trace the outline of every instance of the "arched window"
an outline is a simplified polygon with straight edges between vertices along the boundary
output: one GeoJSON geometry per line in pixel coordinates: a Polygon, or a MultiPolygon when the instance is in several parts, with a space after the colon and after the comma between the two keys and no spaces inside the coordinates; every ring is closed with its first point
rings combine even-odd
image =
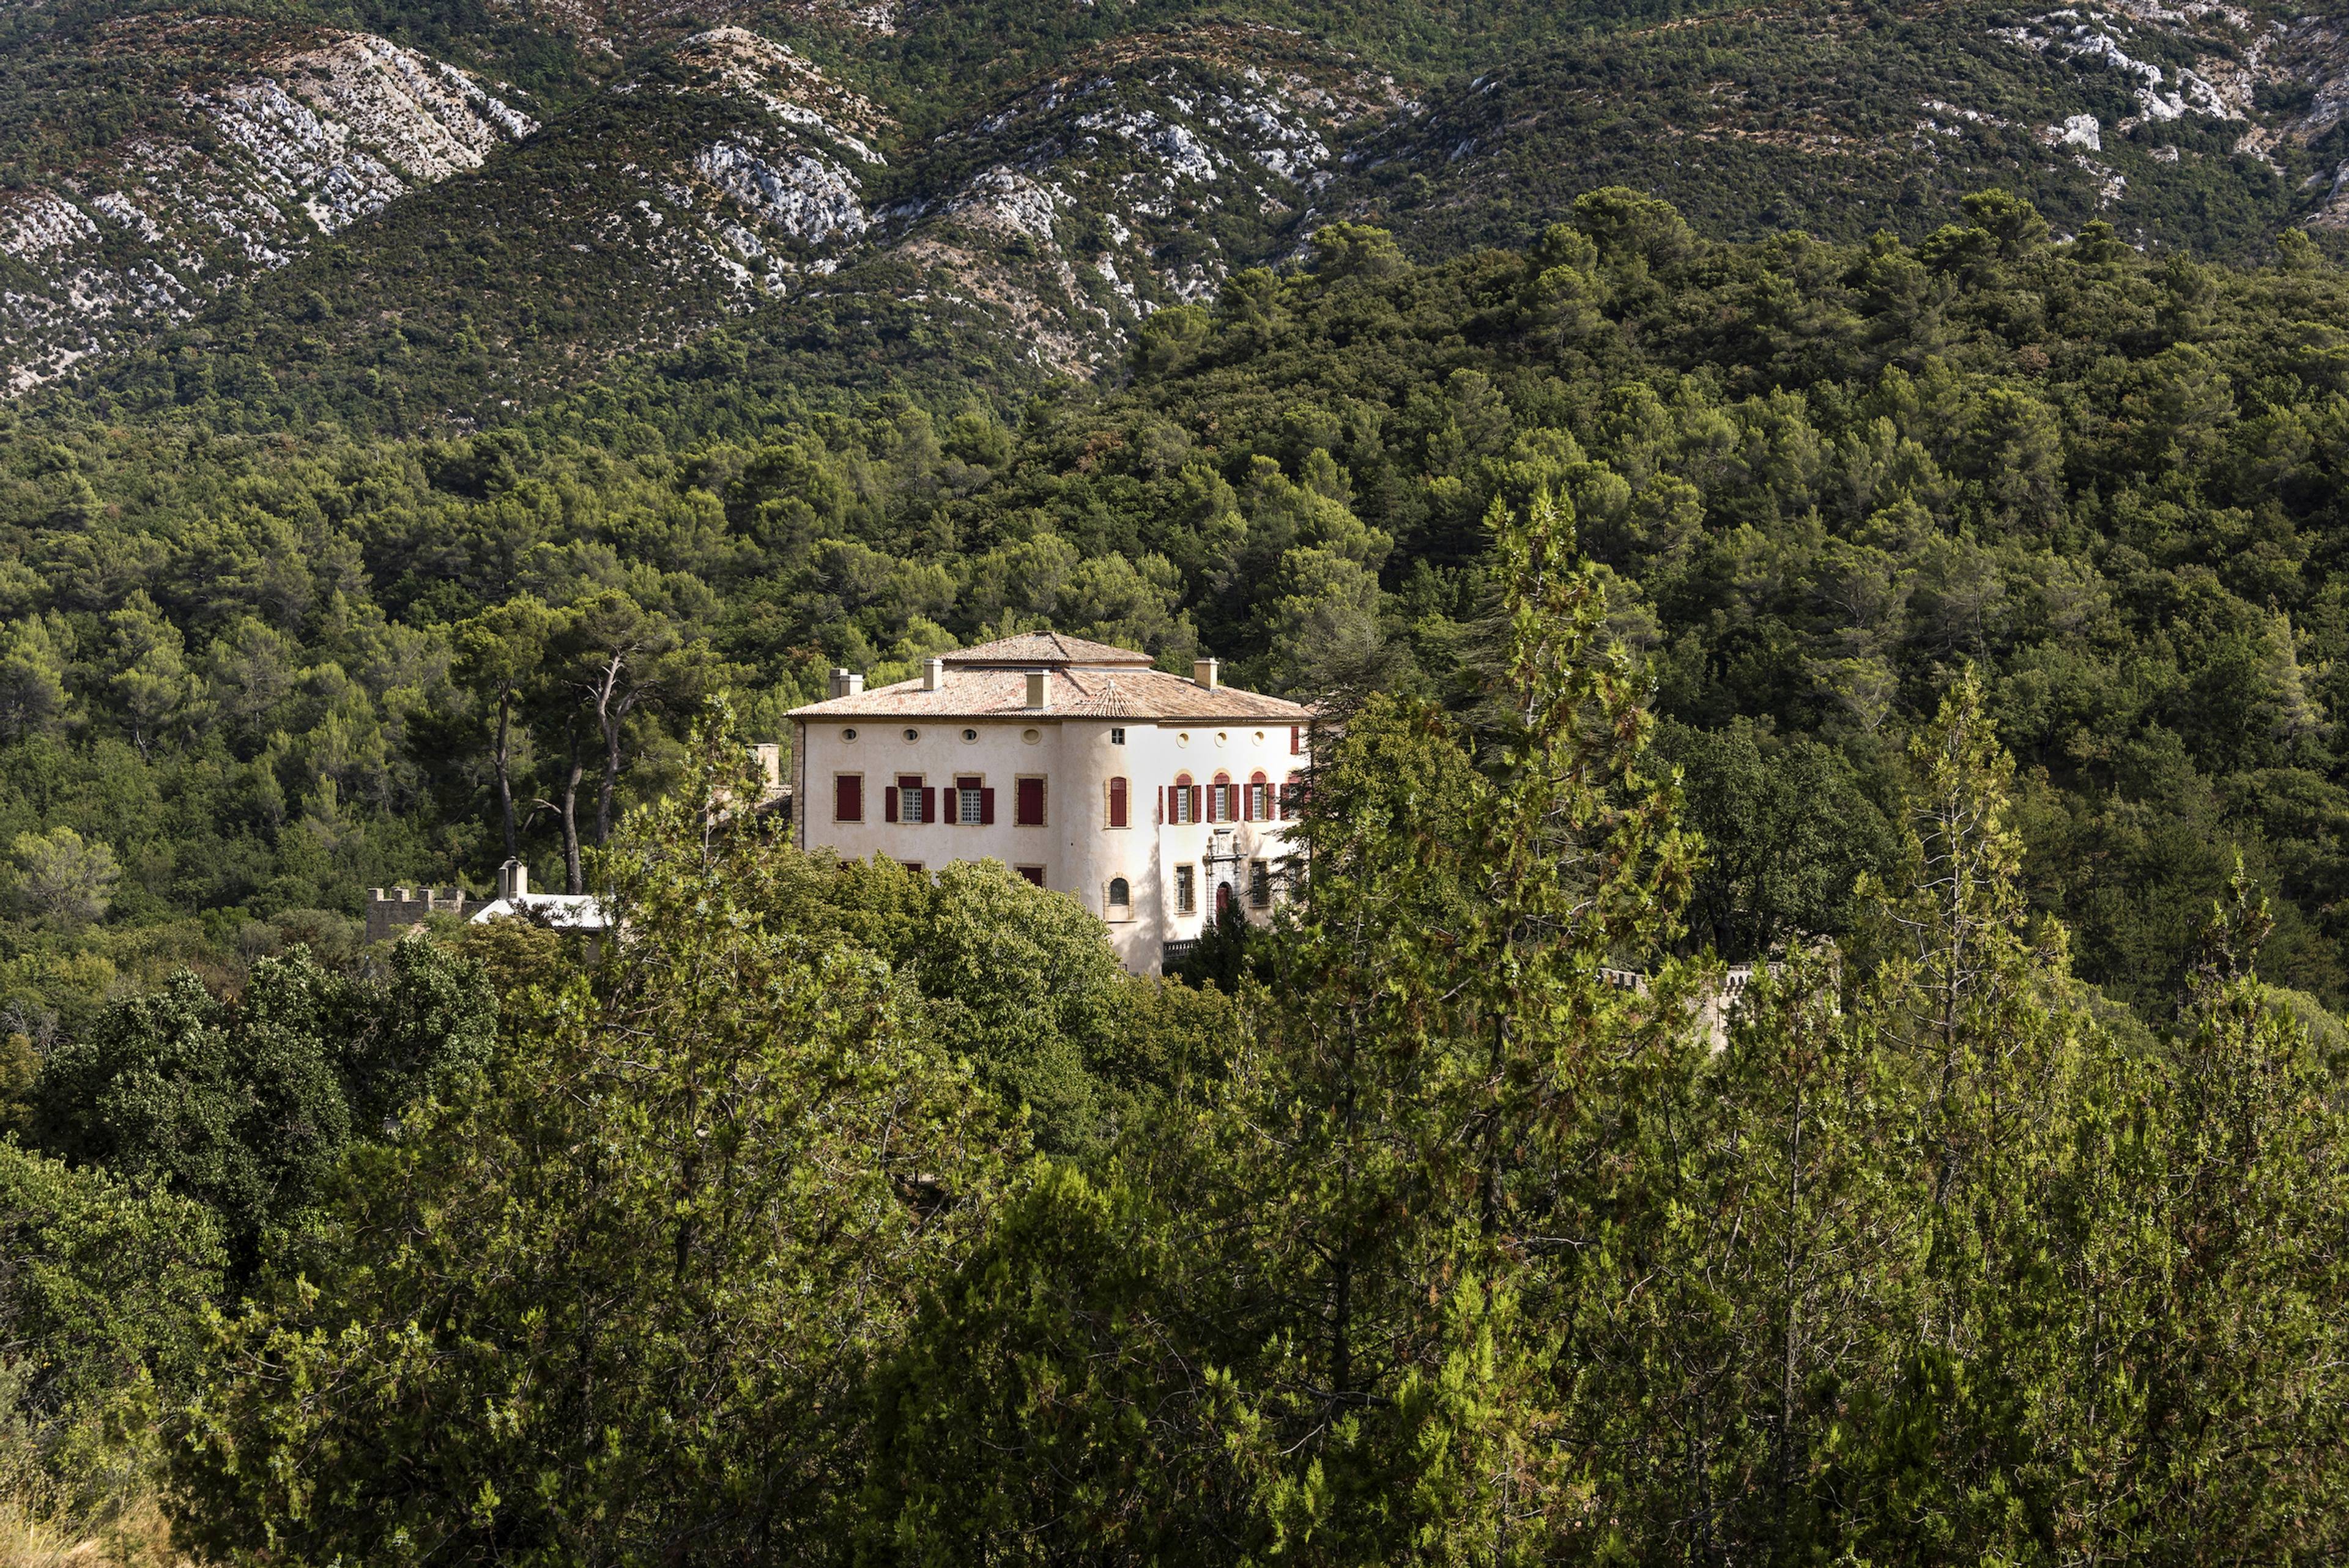
{"type": "Polygon", "coordinates": [[[1227,773],[1218,772],[1215,778],[1208,799],[1207,820],[1211,822],[1232,821],[1237,816],[1234,787],[1227,773]]]}
{"type": "Polygon", "coordinates": [[[1112,909],[1124,909],[1131,905],[1130,883],[1126,878],[1112,878],[1108,885],[1106,903],[1112,909]]]}
{"type": "Polygon", "coordinates": [[[1260,770],[1253,773],[1247,787],[1246,804],[1246,819],[1252,821],[1263,821],[1272,820],[1271,789],[1265,773],[1260,770]]]}
{"type": "Polygon", "coordinates": [[[1167,820],[1177,825],[1190,824],[1198,820],[1199,789],[1186,772],[1178,775],[1171,790],[1167,820]]]}

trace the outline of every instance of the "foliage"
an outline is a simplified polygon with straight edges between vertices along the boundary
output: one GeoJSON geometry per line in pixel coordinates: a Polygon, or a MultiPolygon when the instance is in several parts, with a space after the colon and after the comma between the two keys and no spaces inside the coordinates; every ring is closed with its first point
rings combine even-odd
{"type": "Polygon", "coordinates": [[[409,1099],[462,1074],[486,1052],[496,1006],[474,966],[419,938],[393,949],[390,976],[379,982],[327,973],[303,948],[257,963],[243,995],[230,1002],[212,997],[194,975],[182,970],[160,993],[119,1002],[88,1034],[61,1047],[47,1059],[37,1086],[39,1141],[67,1159],[158,1180],[217,1212],[241,1264],[250,1268],[264,1231],[291,1222],[316,1199],[348,1143],[395,1118],[409,1099]]]}
{"type": "Polygon", "coordinates": [[[316,1560],[651,1559],[689,1551],[697,1561],[827,1560],[857,1484],[865,1422],[857,1398],[864,1364],[892,1339],[922,1278],[952,1266],[979,1223],[1004,1146],[995,1119],[960,1069],[909,1024],[887,969],[854,948],[808,941],[760,904],[761,867],[779,851],[761,821],[710,812],[713,785],[744,789],[726,746],[698,761],[692,793],[636,812],[607,870],[636,940],[519,1017],[488,1064],[412,1112],[395,1140],[357,1152],[310,1249],[325,1273],[272,1280],[264,1306],[225,1326],[219,1376],[191,1413],[178,1471],[202,1544],[316,1560]]]}
{"type": "Polygon", "coordinates": [[[0,1140],[0,1254],[8,1260],[0,1295],[0,1503],[37,1520],[60,1519],[88,1528],[147,1491],[160,1457],[154,1422],[160,1407],[187,1396],[202,1377],[204,1315],[221,1284],[223,1259],[216,1227],[202,1205],[102,1171],[77,1171],[0,1140]]]}

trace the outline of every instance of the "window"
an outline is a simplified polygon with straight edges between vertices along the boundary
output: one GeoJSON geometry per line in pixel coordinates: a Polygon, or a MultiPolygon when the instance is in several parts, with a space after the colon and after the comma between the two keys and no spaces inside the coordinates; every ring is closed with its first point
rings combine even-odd
{"type": "Polygon", "coordinates": [[[1019,778],[1015,781],[1015,825],[1024,827],[1040,827],[1045,825],[1045,779],[1030,776],[1019,778]]]}
{"type": "Polygon", "coordinates": [[[1235,789],[1227,774],[1218,773],[1209,789],[1206,803],[1206,820],[1210,822],[1232,821],[1237,816],[1235,789]]]}
{"type": "Polygon", "coordinates": [[[885,800],[885,819],[888,821],[910,825],[926,823],[935,820],[934,803],[935,791],[925,788],[922,775],[901,775],[885,800]]]}
{"type": "Polygon", "coordinates": [[[1195,875],[1194,867],[1185,865],[1174,868],[1176,913],[1184,915],[1195,913],[1196,909],[1195,875]]]}
{"type": "Polygon", "coordinates": [[[1259,859],[1251,861],[1249,870],[1248,902],[1256,909],[1268,908],[1272,901],[1272,883],[1271,870],[1268,861],[1259,859]]]}
{"type": "Polygon", "coordinates": [[[1111,880],[1107,887],[1105,903],[1110,911],[1122,913],[1129,912],[1131,907],[1130,883],[1127,879],[1121,877],[1111,880]]]}
{"type": "Polygon", "coordinates": [[[1107,825],[1114,830],[1129,827],[1129,788],[1127,779],[1122,777],[1110,779],[1107,785],[1107,825]]]}
{"type": "Polygon", "coordinates": [[[1264,821],[1272,820],[1271,787],[1263,772],[1259,771],[1253,774],[1247,788],[1246,812],[1247,820],[1264,821]]]}
{"type": "Polygon", "coordinates": [[[853,727],[848,727],[842,730],[841,738],[844,743],[853,744],[857,740],[858,731],[853,727]]]}
{"type": "Polygon", "coordinates": [[[966,776],[956,779],[955,801],[955,820],[962,825],[982,825],[985,820],[982,781],[978,776],[966,776]]]}
{"type": "Polygon", "coordinates": [[[1200,814],[1200,788],[1192,782],[1190,776],[1186,773],[1178,775],[1169,793],[1166,820],[1176,825],[1186,825],[1198,822],[1200,814]]]}
{"type": "Polygon", "coordinates": [[[1019,875],[1038,888],[1042,888],[1045,884],[1045,867],[1030,865],[1021,865],[1014,868],[1019,875]]]}
{"type": "Polygon", "coordinates": [[[901,861],[901,865],[904,870],[915,875],[921,875],[924,872],[924,863],[919,861],[901,861]]]}
{"type": "Polygon", "coordinates": [[[1279,791],[1280,816],[1284,820],[1294,817],[1301,808],[1303,799],[1303,785],[1293,776],[1282,783],[1279,791]]]}
{"type": "Polygon", "coordinates": [[[916,742],[919,738],[919,732],[916,728],[907,727],[902,733],[904,741],[910,744],[916,742]]]}
{"type": "Polygon", "coordinates": [[[834,781],[834,821],[845,823],[854,823],[863,821],[862,774],[838,774],[834,781]]]}
{"type": "Polygon", "coordinates": [[[1112,727],[1110,731],[1109,738],[1112,745],[1122,746],[1126,744],[1125,729],[1122,727],[1112,727]]]}

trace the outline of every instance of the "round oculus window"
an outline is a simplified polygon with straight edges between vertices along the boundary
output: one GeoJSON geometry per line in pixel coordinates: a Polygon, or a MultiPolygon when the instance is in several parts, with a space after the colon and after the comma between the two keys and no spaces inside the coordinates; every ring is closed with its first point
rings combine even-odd
{"type": "Polygon", "coordinates": [[[1179,748],[1187,748],[1190,742],[1190,737],[1186,731],[1176,736],[1176,743],[1179,748]]]}
{"type": "Polygon", "coordinates": [[[854,743],[858,737],[858,731],[853,727],[843,728],[840,735],[843,743],[854,743]]]}
{"type": "Polygon", "coordinates": [[[1040,740],[1040,731],[1032,728],[1023,730],[1021,737],[1023,743],[1030,745],[1038,744],[1040,740]]]}
{"type": "Polygon", "coordinates": [[[965,743],[975,743],[978,738],[978,732],[974,728],[965,728],[962,732],[962,738],[965,743]]]}
{"type": "Polygon", "coordinates": [[[919,732],[916,728],[908,727],[902,732],[903,739],[908,744],[918,741],[919,732]]]}

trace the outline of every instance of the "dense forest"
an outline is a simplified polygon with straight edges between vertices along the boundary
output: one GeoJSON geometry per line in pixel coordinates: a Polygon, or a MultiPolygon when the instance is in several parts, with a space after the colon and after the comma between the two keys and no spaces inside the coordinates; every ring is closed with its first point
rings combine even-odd
{"type": "Polygon", "coordinates": [[[976,361],[921,310],[812,300],[773,331],[710,334],[470,436],[382,435],[400,376],[274,389],[233,346],[149,359],[0,416],[0,1392],[7,1528],[226,1562],[2270,1562],[2330,1558],[2349,1543],[2341,1233],[2349,591],[2338,544],[2349,398],[2349,277],[2294,230],[2260,267],[2144,253],[2095,222],[2064,240],[2020,197],[1981,192],[1922,241],[1707,240],[1654,197],[1605,189],[1526,245],[1418,263],[1383,230],[1328,224],[1297,262],[1147,317],[1122,375],[1081,387],[976,361]],[[932,652],[1044,624],[1330,705],[1293,903],[1271,928],[1222,931],[1174,980],[1129,977],[1083,912],[989,865],[923,877],[800,855],[734,772],[835,664],[896,679],[932,652]],[[606,891],[628,927],[606,950],[519,924],[367,944],[356,919],[367,884],[486,880],[511,851],[543,883],[606,891]],[[1763,963],[1719,1047],[1698,1020],[1725,961],[1763,963]]]}

